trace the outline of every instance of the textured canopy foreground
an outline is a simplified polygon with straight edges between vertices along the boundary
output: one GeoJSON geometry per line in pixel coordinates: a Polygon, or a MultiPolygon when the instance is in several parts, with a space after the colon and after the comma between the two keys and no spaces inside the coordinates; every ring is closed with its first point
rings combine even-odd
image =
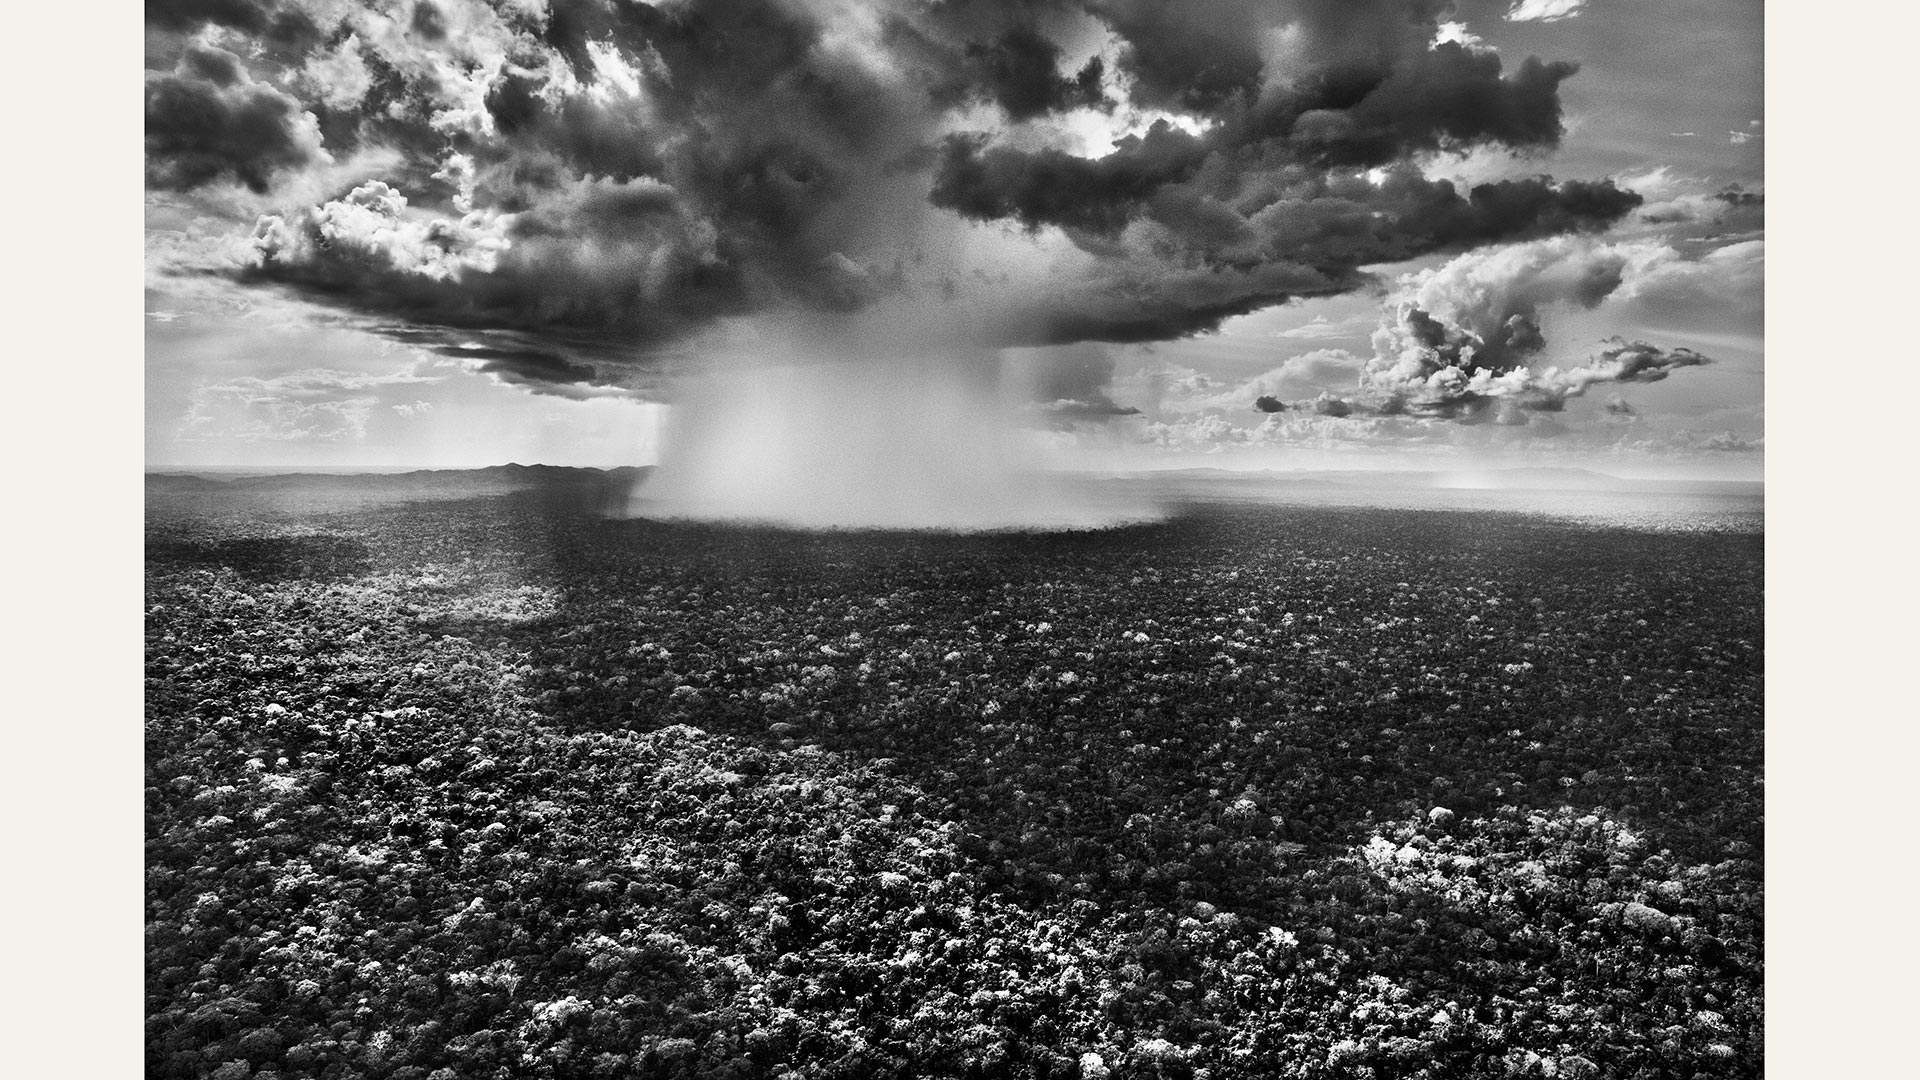
{"type": "Polygon", "coordinates": [[[1761,583],[1757,504],[1716,532],[1636,530],[1505,514],[1221,502],[1162,525],[1042,536],[814,533],[605,520],[573,480],[409,503],[399,482],[345,482],[148,487],[148,1074],[157,1077],[966,1077],[1581,1077],[1752,1077],[1761,1067],[1761,583]]]}

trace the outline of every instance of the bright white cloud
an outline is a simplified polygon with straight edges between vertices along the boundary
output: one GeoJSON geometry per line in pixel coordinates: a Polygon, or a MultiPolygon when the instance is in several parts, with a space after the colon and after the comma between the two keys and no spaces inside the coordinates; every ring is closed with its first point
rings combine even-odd
{"type": "Polygon", "coordinates": [[[1577,16],[1586,5],[1587,0],[1517,0],[1507,13],[1506,20],[1516,22],[1536,21],[1551,22],[1577,16]]]}
{"type": "MultiPolygon", "coordinates": [[[[1624,399],[1581,401],[1590,389],[1603,385],[1640,388],[1710,361],[1678,343],[1706,343],[1685,330],[1737,325],[1757,313],[1764,266],[1763,242],[1737,242],[1694,256],[1660,237],[1559,237],[1473,252],[1403,279],[1379,310],[1372,356],[1325,348],[1297,355],[1252,377],[1224,377],[1215,370],[1161,360],[1113,379],[1113,398],[1143,408],[1143,417],[1114,422],[1112,435],[1159,452],[1186,455],[1405,444],[1473,450],[1567,444],[1595,454],[1622,440],[1633,444],[1618,453],[1677,456],[1750,452],[1757,429],[1718,440],[1672,435],[1678,415],[1657,408],[1645,413],[1624,399]],[[1623,326],[1667,325],[1682,328],[1668,335],[1647,331],[1661,346],[1612,337],[1597,344],[1586,332],[1558,335],[1552,317],[1604,328],[1602,338],[1623,326]]],[[[1631,180],[1639,191],[1673,195],[1691,183],[1664,170],[1653,170],[1631,180]]],[[[1298,337],[1333,337],[1328,320],[1305,325],[1298,337]]]]}
{"type": "Polygon", "coordinates": [[[1435,46],[1450,42],[1469,47],[1484,45],[1484,39],[1470,32],[1464,22],[1440,22],[1431,44],[1435,46]]]}
{"type": "Polygon", "coordinates": [[[471,212],[456,221],[411,213],[407,198],[385,182],[373,180],[354,188],[348,195],[289,218],[274,215],[261,219],[254,244],[263,257],[294,261],[312,258],[315,251],[351,252],[378,266],[435,280],[456,279],[464,270],[492,271],[501,253],[511,246],[507,233],[514,215],[482,211],[471,212]]]}
{"type": "Polygon", "coordinates": [[[310,95],[335,110],[348,110],[358,106],[373,86],[373,75],[366,63],[359,35],[349,34],[332,52],[315,53],[297,75],[295,80],[310,95]]]}

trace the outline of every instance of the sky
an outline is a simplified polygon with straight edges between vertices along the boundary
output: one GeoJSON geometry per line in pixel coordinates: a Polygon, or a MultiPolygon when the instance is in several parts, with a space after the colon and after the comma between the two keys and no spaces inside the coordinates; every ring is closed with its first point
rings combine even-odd
{"type": "Polygon", "coordinates": [[[1025,459],[1080,468],[1578,466],[1624,475],[1759,477],[1763,458],[1764,152],[1761,5],[1750,0],[1352,0],[1052,3],[796,0],[783,2],[160,0],[147,4],[145,47],[146,457],[148,468],[649,464],[679,445],[746,447],[745,462],[991,429],[1025,459]]]}

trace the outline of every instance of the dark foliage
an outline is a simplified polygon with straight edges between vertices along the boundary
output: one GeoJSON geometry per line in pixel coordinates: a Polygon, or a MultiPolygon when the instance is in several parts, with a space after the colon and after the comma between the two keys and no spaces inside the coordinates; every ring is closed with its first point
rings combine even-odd
{"type": "Polygon", "coordinates": [[[1167,525],[1045,537],[830,534],[607,521],[580,490],[534,489],[487,497],[155,524],[148,569],[148,1073],[182,1077],[999,1076],[1702,1077],[1755,1075],[1761,1059],[1760,537],[1612,530],[1485,514],[1212,505],[1167,525]]]}

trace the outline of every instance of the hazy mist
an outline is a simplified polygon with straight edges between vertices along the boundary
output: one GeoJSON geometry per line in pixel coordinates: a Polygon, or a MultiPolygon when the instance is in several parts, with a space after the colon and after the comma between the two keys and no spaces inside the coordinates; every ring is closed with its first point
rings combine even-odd
{"type": "Polygon", "coordinates": [[[1034,442],[1017,424],[1020,402],[1008,386],[993,350],[923,349],[913,355],[771,362],[740,361],[718,367],[687,385],[670,410],[659,465],[634,493],[628,512],[637,517],[769,522],[804,527],[978,530],[1094,528],[1161,518],[1164,512],[1135,493],[1123,495],[1093,480],[1050,471],[1034,442]]]}

